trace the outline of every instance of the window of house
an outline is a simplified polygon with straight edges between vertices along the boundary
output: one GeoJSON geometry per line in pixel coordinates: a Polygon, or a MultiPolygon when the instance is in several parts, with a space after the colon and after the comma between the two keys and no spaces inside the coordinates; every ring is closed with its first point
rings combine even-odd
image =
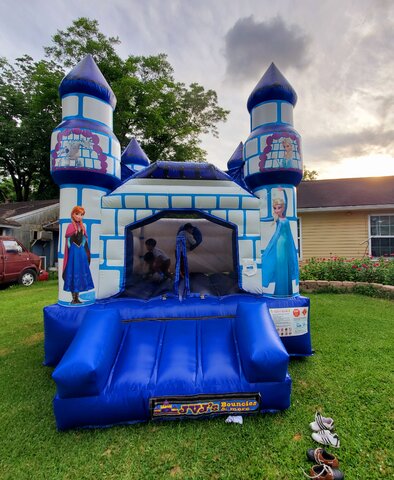
{"type": "Polygon", "coordinates": [[[374,215],[370,217],[370,252],[373,257],[388,256],[394,256],[394,215],[374,215]]]}

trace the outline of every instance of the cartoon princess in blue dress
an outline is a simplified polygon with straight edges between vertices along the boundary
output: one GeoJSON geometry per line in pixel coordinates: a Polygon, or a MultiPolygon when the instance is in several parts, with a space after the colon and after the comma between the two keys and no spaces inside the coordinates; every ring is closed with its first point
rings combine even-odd
{"type": "Polygon", "coordinates": [[[276,230],[263,254],[263,285],[266,289],[272,283],[276,284],[273,295],[280,296],[289,296],[293,295],[293,279],[298,283],[298,258],[289,222],[285,215],[286,204],[284,199],[279,197],[273,199],[273,214],[276,225],[276,230]]]}
{"type": "Polygon", "coordinates": [[[85,211],[83,207],[77,206],[72,209],[71,216],[71,222],[66,231],[65,237],[66,241],[63,266],[63,276],[64,284],[63,289],[72,293],[72,304],[82,304],[78,293],[94,289],[94,286],[89,266],[90,262],[90,252],[88,243],[88,239],[85,226],[82,221],[85,211]]]}

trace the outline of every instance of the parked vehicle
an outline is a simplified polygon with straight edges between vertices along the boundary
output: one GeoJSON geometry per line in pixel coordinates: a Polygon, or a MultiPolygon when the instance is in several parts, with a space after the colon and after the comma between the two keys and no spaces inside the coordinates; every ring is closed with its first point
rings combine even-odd
{"type": "Polygon", "coordinates": [[[4,284],[17,282],[25,286],[31,286],[41,273],[41,261],[40,257],[27,250],[24,245],[13,237],[1,236],[0,239],[0,285],[4,284]]]}

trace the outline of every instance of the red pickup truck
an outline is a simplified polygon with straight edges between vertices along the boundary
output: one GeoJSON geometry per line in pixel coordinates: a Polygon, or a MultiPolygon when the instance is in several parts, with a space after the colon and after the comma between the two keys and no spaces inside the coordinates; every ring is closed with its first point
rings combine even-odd
{"type": "Polygon", "coordinates": [[[28,286],[32,285],[39,275],[41,267],[41,261],[40,257],[28,251],[23,244],[18,241],[14,237],[0,236],[0,285],[3,284],[18,282],[24,286],[28,286]]]}

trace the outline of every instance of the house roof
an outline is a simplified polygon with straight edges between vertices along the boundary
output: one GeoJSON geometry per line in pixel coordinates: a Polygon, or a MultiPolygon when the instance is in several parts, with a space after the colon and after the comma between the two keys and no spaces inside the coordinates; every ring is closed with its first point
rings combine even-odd
{"type": "Polygon", "coordinates": [[[20,226],[20,224],[11,219],[15,217],[41,209],[49,206],[58,204],[60,199],[52,199],[50,200],[41,200],[22,202],[18,202],[6,203],[0,204],[0,223],[7,221],[8,225],[15,226],[20,226]]]}
{"type": "Polygon", "coordinates": [[[5,218],[0,216],[0,227],[13,227],[18,228],[16,227],[21,227],[21,224],[15,221],[5,219],[5,218]]]}
{"type": "Polygon", "coordinates": [[[312,209],[340,209],[346,207],[358,208],[374,206],[394,208],[394,176],[386,176],[384,177],[375,177],[353,178],[307,181],[303,181],[298,187],[298,209],[306,211],[312,209]]]}

